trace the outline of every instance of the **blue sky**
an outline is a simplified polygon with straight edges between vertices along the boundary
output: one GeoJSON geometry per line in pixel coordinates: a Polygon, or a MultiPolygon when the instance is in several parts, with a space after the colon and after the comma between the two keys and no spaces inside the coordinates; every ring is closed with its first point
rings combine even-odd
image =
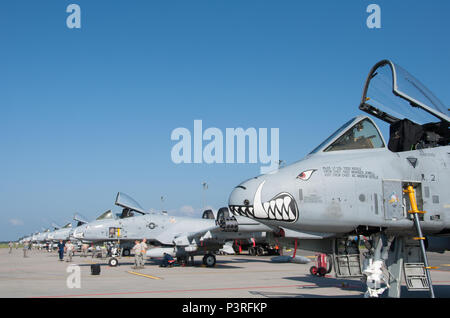
{"type": "Polygon", "coordinates": [[[164,208],[175,214],[201,215],[203,181],[207,181],[206,203],[216,209],[226,205],[231,189],[244,180],[259,174],[260,164],[173,164],[170,155],[174,142],[169,139],[173,128],[184,127],[193,130],[194,119],[202,119],[204,128],[280,128],[280,158],[289,164],[303,157],[350,117],[360,114],[357,108],[365,79],[371,66],[381,59],[390,58],[406,68],[434,92],[447,106],[450,102],[447,77],[450,70],[449,0],[417,1],[279,1],[247,0],[119,1],[55,0],[37,1],[5,0],[0,3],[0,106],[2,121],[0,128],[0,240],[9,240],[47,226],[52,222],[65,223],[76,211],[90,220],[113,206],[117,190],[131,195],[147,209],[161,209],[160,196],[165,196],[164,208]],[[81,29],[68,29],[66,8],[71,2],[81,6],[81,29]],[[366,7],[374,2],[381,7],[381,29],[368,29],[366,7]]]}

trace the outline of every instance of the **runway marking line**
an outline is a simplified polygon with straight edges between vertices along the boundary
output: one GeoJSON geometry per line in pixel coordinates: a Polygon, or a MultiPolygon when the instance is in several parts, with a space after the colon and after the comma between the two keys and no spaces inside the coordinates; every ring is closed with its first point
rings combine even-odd
{"type": "Polygon", "coordinates": [[[161,280],[162,278],[154,276],[143,274],[131,271],[127,271],[127,273],[133,274],[139,276],[141,276],[157,280],[161,280]]]}

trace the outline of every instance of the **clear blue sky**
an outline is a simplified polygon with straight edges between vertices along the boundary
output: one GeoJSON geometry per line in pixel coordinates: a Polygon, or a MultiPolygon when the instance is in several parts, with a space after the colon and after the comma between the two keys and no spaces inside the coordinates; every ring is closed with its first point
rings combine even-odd
{"type": "Polygon", "coordinates": [[[406,68],[434,92],[446,105],[450,104],[449,75],[450,69],[450,2],[446,0],[420,1],[380,0],[317,1],[213,0],[131,1],[53,0],[39,1],[5,0],[0,2],[0,104],[1,114],[0,137],[0,240],[9,240],[47,226],[52,222],[63,223],[69,221],[74,212],[78,212],[91,219],[113,206],[117,190],[131,195],[147,209],[161,209],[160,195],[166,196],[164,208],[175,214],[201,215],[203,180],[208,183],[207,204],[217,209],[226,205],[230,191],[242,181],[259,173],[260,164],[174,165],[169,154],[175,142],[170,140],[171,131],[179,126],[193,130],[193,119],[202,119],[204,128],[280,128],[280,158],[290,164],[304,156],[350,117],[360,114],[358,107],[364,81],[371,66],[381,59],[390,58],[406,68]],[[372,3],[380,4],[382,29],[372,30],[366,27],[366,7],[372,3]],[[66,8],[71,2],[81,6],[81,30],[68,29],[66,8]]]}

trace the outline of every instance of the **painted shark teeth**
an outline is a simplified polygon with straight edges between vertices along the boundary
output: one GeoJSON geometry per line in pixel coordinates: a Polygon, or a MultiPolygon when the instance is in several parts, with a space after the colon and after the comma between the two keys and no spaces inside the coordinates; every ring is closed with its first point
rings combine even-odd
{"type": "Polygon", "coordinates": [[[238,215],[258,219],[264,219],[282,221],[291,222],[295,222],[298,217],[298,210],[295,201],[290,194],[286,193],[280,193],[269,201],[263,203],[259,203],[260,205],[258,208],[257,205],[251,206],[240,206],[230,205],[230,211],[236,215],[238,215]]]}

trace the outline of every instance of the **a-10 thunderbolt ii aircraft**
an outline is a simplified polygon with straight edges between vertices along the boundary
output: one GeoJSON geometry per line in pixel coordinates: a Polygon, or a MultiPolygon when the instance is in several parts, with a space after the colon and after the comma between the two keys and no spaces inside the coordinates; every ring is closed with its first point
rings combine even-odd
{"type": "MultiPolygon", "coordinates": [[[[85,221],[70,232],[70,239],[74,240],[78,240],[84,243],[94,243],[92,244],[102,243],[106,241],[103,236],[99,239],[92,237],[88,239],[85,237],[85,233],[101,231],[106,228],[105,224],[113,220],[120,220],[134,217],[137,215],[143,215],[147,213],[139,205],[139,204],[126,194],[122,193],[120,197],[122,201],[118,202],[116,197],[116,204],[122,208],[122,213],[116,214],[111,210],[107,210],[94,220],[90,222],[85,221]]],[[[132,243],[123,241],[120,245],[123,256],[128,256],[132,247],[132,243]]],[[[115,237],[119,234],[120,236],[120,230],[117,234],[111,233],[111,241],[118,241],[115,237]]]]}
{"type": "MultiPolygon", "coordinates": [[[[222,220],[227,218],[228,209],[218,211],[217,219],[181,217],[158,213],[150,213],[130,218],[110,219],[95,225],[88,224],[82,229],[74,231],[74,237],[87,241],[104,242],[109,241],[132,242],[146,238],[148,243],[158,246],[147,251],[147,257],[162,257],[166,253],[178,258],[182,262],[187,262],[188,258],[197,255],[204,255],[203,262],[208,267],[215,265],[216,261],[215,252],[222,248],[226,241],[237,239],[244,239],[257,238],[263,235],[263,232],[272,230],[259,222],[243,217],[237,217],[231,225],[229,221],[226,227],[222,220]],[[238,225],[239,232],[235,233],[238,225]]],[[[119,192],[117,195],[115,204],[131,211],[139,211],[144,212],[143,208],[129,196],[119,192]]],[[[108,263],[112,266],[117,266],[118,260],[112,257],[108,263]]]]}
{"type": "Polygon", "coordinates": [[[229,207],[232,214],[253,218],[275,229],[288,241],[298,239],[301,248],[332,255],[336,277],[361,277],[367,284],[366,297],[379,297],[387,288],[389,297],[400,297],[401,280],[404,275],[408,290],[426,290],[434,297],[426,250],[443,252],[450,249],[450,154],[449,113],[447,108],[426,88],[405,70],[389,60],[383,60],[375,65],[371,70],[365,84],[360,109],[390,125],[390,139],[387,144],[376,124],[370,117],[362,116],[351,119],[303,159],[269,174],[256,177],[240,184],[230,194],[229,207]],[[365,254],[360,253],[358,237],[366,244],[367,250],[365,254]]]}
{"type": "Polygon", "coordinates": [[[72,230],[72,223],[70,222],[58,229],[52,232],[48,233],[46,240],[53,242],[56,242],[60,240],[64,240],[62,241],[68,240],[70,233],[72,230]]]}
{"type": "MultiPolygon", "coordinates": [[[[44,231],[37,234],[32,237],[32,241],[40,244],[44,244],[49,243],[51,248],[53,242],[55,243],[61,240],[66,241],[70,238],[70,234],[74,229],[71,222],[70,222],[65,225],[61,227],[55,224],[52,224],[54,230],[47,229],[44,231]]],[[[75,214],[73,218],[77,223],[76,227],[81,225],[87,223],[79,214],[75,214]]]]}

